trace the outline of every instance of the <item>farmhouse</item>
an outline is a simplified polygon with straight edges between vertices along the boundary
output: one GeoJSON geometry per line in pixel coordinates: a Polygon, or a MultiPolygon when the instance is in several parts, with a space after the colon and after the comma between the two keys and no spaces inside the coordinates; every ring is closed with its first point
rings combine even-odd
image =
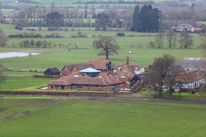
{"type": "Polygon", "coordinates": [[[181,31],[179,32],[185,31],[189,31],[194,32],[194,28],[195,29],[192,25],[188,24],[181,24],[176,27],[176,31],[181,31]]]}
{"type": "Polygon", "coordinates": [[[114,69],[115,65],[109,60],[102,59],[104,60],[88,60],[87,59],[86,64],[92,64],[96,69],[101,71],[102,72],[112,73],[114,69]]]}
{"type": "Polygon", "coordinates": [[[116,65],[114,69],[114,73],[120,78],[125,79],[123,80],[130,81],[136,74],[140,74],[144,72],[145,70],[142,66],[135,64],[137,63],[129,64],[129,57],[127,57],[126,60],[126,64],[122,64],[116,65]]]}
{"type": "Polygon", "coordinates": [[[204,73],[203,75],[200,71],[196,72],[198,73],[192,72],[187,71],[187,72],[182,74],[182,75],[177,77],[175,83],[176,87],[178,84],[180,88],[181,86],[181,90],[186,91],[190,89],[194,89],[195,87],[195,89],[199,88],[202,84],[205,84],[205,78],[204,73]]]}
{"type": "Polygon", "coordinates": [[[60,70],[59,69],[55,67],[50,67],[52,68],[48,68],[44,73],[44,75],[58,75],[59,77],[60,73],[60,70]]]}
{"type": "Polygon", "coordinates": [[[125,81],[121,79],[120,79],[115,75],[108,75],[110,74],[103,72],[99,72],[101,71],[92,68],[88,68],[77,72],[75,72],[68,76],[64,76],[57,80],[54,80],[49,83],[48,84],[48,89],[59,90],[70,90],[74,89],[76,90],[80,89],[87,90],[98,90],[109,91],[113,89],[114,88],[121,88],[125,87],[125,81]]]}
{"type": "Polygon", "coordinates": [[[62,68],[61,73],[62,71],[62,76],[67,76],[71,74],[73,72],[75,72],[88,68],[88,67],[95,68],[92,64],[86,64],[81,63],[77,64],[66,65],[62,68]]]}

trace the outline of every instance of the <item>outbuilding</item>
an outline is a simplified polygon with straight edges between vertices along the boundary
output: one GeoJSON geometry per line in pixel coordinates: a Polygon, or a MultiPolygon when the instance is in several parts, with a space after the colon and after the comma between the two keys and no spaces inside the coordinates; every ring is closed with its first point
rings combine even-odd
{"type": "Polygon", "coordinates": [[[52,68],[48,68],[44,73],[44,75],[55,75],[59,76],[60,74],[60,70],[59,69],[55,67],[50,67],[52,68]]]}

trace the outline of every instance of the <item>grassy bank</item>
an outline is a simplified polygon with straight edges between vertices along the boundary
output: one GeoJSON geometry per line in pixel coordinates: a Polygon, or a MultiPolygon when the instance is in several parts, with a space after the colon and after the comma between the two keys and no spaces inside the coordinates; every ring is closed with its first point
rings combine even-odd
{"type": "Polygon", "coordinates": [[[0,131],[1,136],[49,136],[51,137],[56,136],[64,136],[69,134],[71,136],[143,136],[148,137],[152,136],[156,137],[175,136],[194,136],[203,137],[205,136],[206,116],[206,107],[203,105],[180,104],[172,103],[150,102],[136,101],[105,100],[74,99],[69,101],[63,102],[33,113],[29,114],[7,121],[2,121],[0,131]],[[134,113],[130,113],[132,109],[134,113]]]}

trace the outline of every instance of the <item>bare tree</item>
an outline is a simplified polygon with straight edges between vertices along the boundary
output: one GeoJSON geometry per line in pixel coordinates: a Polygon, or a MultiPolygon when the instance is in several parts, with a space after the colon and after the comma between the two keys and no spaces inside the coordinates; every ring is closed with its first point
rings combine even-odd
{"type": "Polygon", "coordinates": [[[156,44],[158,48],[163,48],[164,44],[163,42],[165,34],[164,33],[161,29],[156,35],[155,40],[155,44],[156,44]]]}
{"type": "Polygon", "coordinates": [[[150,78],[150,81],[154,83],[151,85],[155,85],[154,89],[159,91],[159,94],[161,98],[162,96],[162,86],[165,84],[163,83],[166,78],[169,71],[175,61],[175,58],[172,56],[168,54],[164,54],[163,57],[155,58],[155,59],[153,63],[152,68],[150,70],[150,74],[151,74],[155,77],[150,78]]]}
{"type": "Polygon", "coordinates": [[[7,69],[1,64],[0,65],[0,89],[1,87],[1,86],[4,82],[5,84],[6,77],[7,76],[2,73],[7,69]]]}
{"type": "Polygon", "coordinates": [[[101,37],[98,39],[94,40],[93,44],[93,48],[94,46],[95,50],[99,50],[101,51],[97,54],[100,55],[106,55],[106,58],[107,60],[109,55],[118,54],[118,51],[120,48],[116,42],[116,39],[113,37],[101,37]]]}
{"type": "Polygon", "coordinates": [[[169,71],[166,77],[166,82],[169,86],[170,100],[172,98],[173,86],[175,84],[176,80],[176,78],[180,76],[184,73],[184,68],[183,70],[182,66],[173,64],[169,69],[169,71]]]}
{"type": "Polygon", "coordinates": [[[8,39],[7,35],[4,33],[2,29],[0,29],[0,46],[2,47],[6,46],[8,39]]]}
{"type": "Polygon", "coordinates": [[[175,48],[176,46],[176,38],[177,40],[175,31],[171,30],[166,33],[166,34],[169,48],[173,48],[171,47],[175,48]]]}
{"type": "Polygon", "coordinates": [[[188,31],[184,31],[180,33],[180,38],[179,43],[181,44],[180,48],[183,48],[184,45],[184,48],[189,48],[194,45],[194,42],[192,37],[189,33],[188,31]]]}

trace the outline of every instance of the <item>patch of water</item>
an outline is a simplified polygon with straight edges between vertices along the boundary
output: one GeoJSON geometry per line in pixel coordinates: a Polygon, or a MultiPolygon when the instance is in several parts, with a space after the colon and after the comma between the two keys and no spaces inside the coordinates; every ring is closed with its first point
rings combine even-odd
{"type": "MultiPolygon", "coordinates": [[[[5,58],[19,57],[22,57],[29,56],[29,53],[19,52],[0,52],[0,59],[5,58]]],[[[31,53],[31,55],[37,55],[40,53],[31,53]]]]}

